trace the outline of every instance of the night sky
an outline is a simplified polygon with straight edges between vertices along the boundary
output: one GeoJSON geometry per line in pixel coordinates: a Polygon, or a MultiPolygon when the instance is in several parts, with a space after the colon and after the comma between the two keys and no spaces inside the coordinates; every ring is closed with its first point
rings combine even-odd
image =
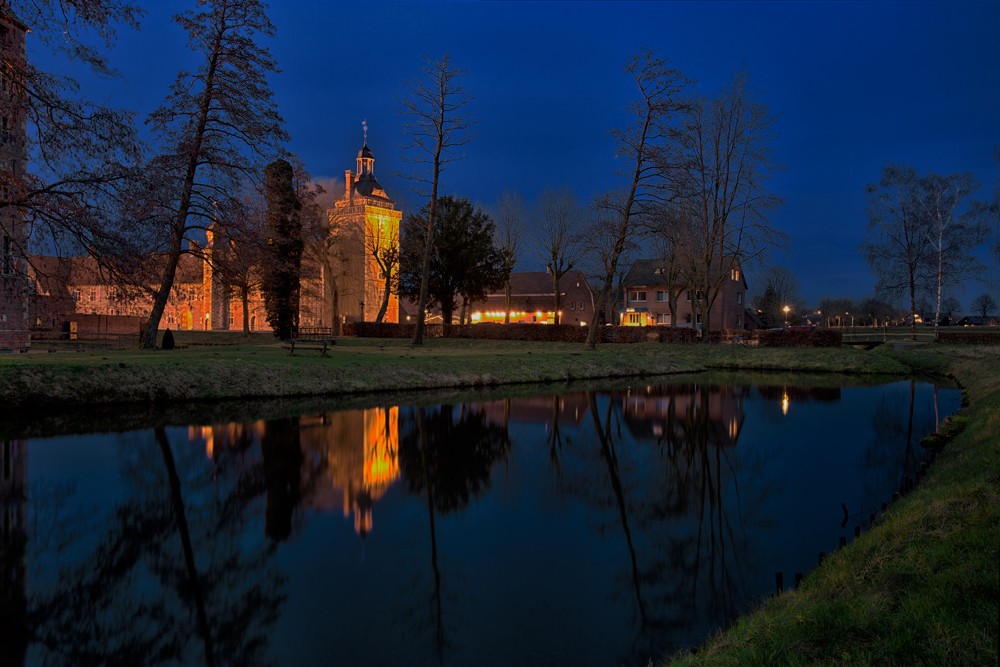
{"type": "MultiPolygon", "coordinates": [[[[791,237],[791,254],[773,258],[798,273],[806,300],[813,304],[824,295],[864,297],[874,283],[855,249],[865,233],[863,186],[878,179],[880,167],[887,162],[909,162],[922,172],[973,171],[983,186],[977,197],[989,199],[1000,171],[993,160],[993,146],[1000,142],[1000,2],[781,3],[544,3],[532,2],[336,3],[304,0],[273,3],[270,13],[278,38],[265,41],[284,71],[271,79],[277,102],[293,140],[288,149],[302,157],[313,176],[343,179],[362,143],[361,121],[367,119],[376,175],[389,194],[408,211],[414,207],[402,181],[387,174],[404,166],[398,158],[402,117],[392,109],[404,81],[417,75],[423,53],[437,60],[448,50],[457,64],[471,71],[464,84],[477,96],[470,109],[479,120],[478,138],[466,147],[467,159],[445,172],[444,192],[489,205],[505,189],[517,190],[530,201],[545,187],[570,186],[582,201],[619,183],[609,129],[627,123],[624,108],[634,95],[621,64],[642,46],[657,49],[707,93],[719,89],[743,61],[777,115],[775,157],[789,168],[772,183],[786,204],[771,220],[791,237]]],[[[88,96],[138,111],[140,120],[161,103],[178,69],[195,67],[199,59],[186,49],[186,36],[168,18],[195,3],[160,0],[150,4],[139,34],[122,28],[111,60],[125,78],[103,81],[36,50],[31,54],[43,67],[76,75],[88,96]]],[[[978,284],[957,295],[964,305],[983,290],[978,284]]],[[[538,270],[538,263],[529,259],[521,269],[538,270]]]]}

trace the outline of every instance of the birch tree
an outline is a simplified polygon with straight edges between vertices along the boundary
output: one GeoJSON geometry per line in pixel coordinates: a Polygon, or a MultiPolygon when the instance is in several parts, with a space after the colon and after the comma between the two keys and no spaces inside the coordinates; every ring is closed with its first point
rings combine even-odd
{"type": "Polygon", "coordinates": [[[438,196],[441,174],[449,165],[466,157],[456,151],[474,139],[472,128],[476,122],[466,110],[473,97],[459,81],[469,72],[455,65],[447,52],[439,61],[433,61],[424,55],[425,66],[420,68],[420,75],[404,83],[407,93],[402,97],[397,97],[398,111],[406,117],[402,131],[408,138],[401,148],[403,161],[417,166],[406,175],[413,184],[412,190],[420,197],[426,197],[426,235],[422,252],[422,275],[417,303],[416,324],[413,345],[422,345],[428,294],[428,285],[436,222],[438,196]]]}
{"type": "Polygon", "coordinates": [[[279,154],[281,143],[289,141],[267,80],[267,73],[280,71],[270,52],[256,41],[261,37],[274,37],[275,29],[265,13],[266,5],[259,0],[198,0],[199,11],[176,14],[172,20],[188,33],[189,47],[204,59],[195,72],[180,71],[164,104],[147,119],[164,150],[150,166],[167,197],[165,237],[169,239],[162,273],[142,342],[145,348],[154,348],[157,330],[174,281],[178,262],[192,233],[203,230],[211,219],[212,203],[238,191],[241,180],[259,178],[260,166],[279,154]]]}
{"type": "Polygon", "coordinates": [[[921,198],[920,202],[921,212],[926,221],[928,234],[932,248],[929,270],[935,297],[935,341],[939,336],[943,291],[947,287],[960,286],[966,279],[984,275],[986,266],[971,252],[988,239],[987,204],[973,200],[963,212],[966,198],[979,188],[979,184],[971,172],[957,173],[944,176],[929,171],[920,181],[921,198]]]}

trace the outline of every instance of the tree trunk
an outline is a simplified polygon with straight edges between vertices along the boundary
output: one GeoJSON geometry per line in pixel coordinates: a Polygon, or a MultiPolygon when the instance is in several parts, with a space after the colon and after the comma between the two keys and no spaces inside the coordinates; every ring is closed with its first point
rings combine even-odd
{"type": "Polygon", "coordinates": [[[210,667],[214,667],[214,654],[204,601],[203,594],[194,560],[193,551],[181,493],[180,483],[171,449],[163,427],[158,427],[155,431],[155,438],[161,450],[167,470],[175,518],[181,538],[188,578],[195,602],[197,621],[204,645],[206,664],[210,667]]]}
{"type": "Polygon", "coordinates": [[[462,327],[466,324],[467,306],[468,302],[466,297],[463,293],[462,298],[462,306],[461,304],[459,323],[462,327]]]}
{"type": "Polygon", "coordinates": [[[560,309],[560,295],[559,284],[561,276],[561,273],[557,272],[553,264],[552,273],[554,293],[554,309],[553,314],[554,318],[553,320],[555,324],[561,324],[560,309]]]}
{"type": "Polygon", "coordinates": [[[383,320],[386,313],[391,293],[391,272],[389,276],[385,276],[385,280],[382,299],[380,307],[375,320],[376,323],[381,323],[383,320]]]}
{"type": "Polygon", "coordinates": [[[504,324],[510,324],[510,315],[512,296],[512,290],[509,277],[505,284],[505,303],[504,324]]]}
{"type": "Polygon", "coordinates": [[[246,285],[241,288],[241,299],[243,311],[243,330],[244,336],[250,336],[249,319],[250,318],[249,311],[249,289],[246,285]]]}
{"type": "Polygon", "coordinates": [[[199,111],[198,124],[193,139],[188,147],[190,153],[173,232],[167,266],[154,302],[143,338],[142,347],[155,350],[158,326],[173,283],[182,246],[190,204],[201,147],[211,107],[212,96],[210,92],[214,89],[215,74],[221,49],[221,32],[216,38],[205,77],[205,85],[202,92],[203,97],[199,111]]]}

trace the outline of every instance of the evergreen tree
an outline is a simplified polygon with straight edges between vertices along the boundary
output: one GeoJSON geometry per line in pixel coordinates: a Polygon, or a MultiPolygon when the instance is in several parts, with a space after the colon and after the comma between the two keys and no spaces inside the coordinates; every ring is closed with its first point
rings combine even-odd
{"type": "Polygon", "coordinates": [[[297,331],[298,322],[300,283],[300,271],[303,249],[301,203],[295,188],[293,167],[288,161],[278,159],[266,167],[266,188],[267,210],[265,225],[267,238],[263,283],[264,298],[267,320],[277,338],[284,340],[289,338],[297,331]]]}
{"type": "MultiPolygon", "coordinates": [[[[437,199],[427,287],[427,305],[439,304],[445,324],[449,323],[461,296],[467,303],[483,299],[488,290],[501,288],[507,279],[503,257],[493,244],[494,224],[488,215],[471,204],[468,199],[443,196],[437,199]]],[[[400,291],[404,296],[417,297],[420,293],[423,270],[423,244],[427,234],[428,207],[425,206],[417,216],[409,215],[404,222],[401,244],[400,291]]]]}

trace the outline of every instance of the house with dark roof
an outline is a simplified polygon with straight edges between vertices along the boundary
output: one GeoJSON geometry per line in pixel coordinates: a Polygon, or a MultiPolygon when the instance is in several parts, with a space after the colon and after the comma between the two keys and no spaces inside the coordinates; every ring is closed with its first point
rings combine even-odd
{"type": "MultiPolygon", "coordinates": [[[[668,281],[665,261],[661,259],[640,259],[635,261],[623,283],[623,299],[618,323],[627,326],[652,326],[659,325],[701,328],[702,322],[699,303],[705,297],[702,293],[682,280],[668,281]],[[671,313],[670,302],[672,294],[676,296],[676,312],[671,313]]],[[[710,330],[735,329],[752,329],[760,327],[760,322],[747,308],[748,283],[738,261],[724,263],[730,266],[723,280],[721,289],[710,310],[710,330]]]]}
{"type": "MultiPolygon", "coordinates": [[[[579,325],[588,324],[593,317],[595,306],[593,293],[581,270],[571,270],[564,274],[559,281],[560,303],[557,311],[555,304],[553,277],[549,272],[530,272],[512,273],[510,277],[511,297],[509,321],[513,323],[533,323],[550,324],[555,322],[558,313],[563,324],[579,325]]],[[[504,288],[489,293],[485,299],[472,302],[466,305],[467,320],[473,323],[493,322],[502,324],[505,320],[506,298],[504,288]]],[[[401,301],[401,322],[415,321],[416,303],[412,298],[401,301]]],[[[426,322],[439,324],[441,315],[440,308],[431,307],[426,322]]],[[[453,323],[459,323],[461,309],[457,309],[453,317],[453,323]]]]}
{"type": "Polygon", "coordinates": [[[955,324],[958,326],[995,326],[1000,325],[1000,316],[994,315],[989,315],[985,317],[979,316],[968,316],[964,317],[955,324]]]}

